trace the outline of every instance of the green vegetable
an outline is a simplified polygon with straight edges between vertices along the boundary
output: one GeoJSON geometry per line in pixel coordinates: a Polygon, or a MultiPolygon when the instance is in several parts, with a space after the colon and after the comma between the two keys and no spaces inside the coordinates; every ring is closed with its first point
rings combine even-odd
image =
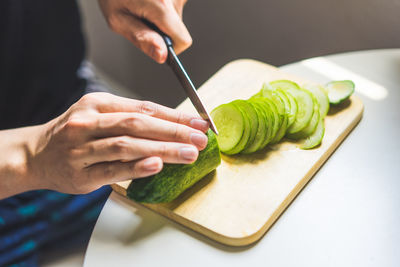
{"type": "Polygon", "coordinates": [[[127,190],[127,196],[134,201],[146,203],[158,203],[169,202],[173,200],[186,190],[206,175],[215,169],[221,163],[220,152],[215,134],[210,129],[207,133],[209,141],[206,148],[200,152],[197,160],[191,164],[166,164],[161,172],[148,178],[138,179],[133,180],[127,190]]]}
{"type": "Polygon", "coordinates": [[[258,125],[257,131],[254,139],[252,143],[247,146],[242,152],[242,153],[247,154],[257,151],[259,149],[266,137],[268,129],[267,126],[265,116],[266,116],[264,111],[261,106],[257,103],[254,103],[249,101],[249,104],[251,104],[256,112],[257,115],[258,125]]]}
{"type": "MultiPolygon", "coordinates": [[[[236,147],[242,139],[245,129],[249,127],[249,122],[242,113],[236,106],[229,103],[230,104],[224,104],[219,106],[212,111],[211,115],[216,126],[219,131],[218,141],[221,151],[224,152],[229,151],[236,147]]],[[[249,134],[248,129],[245,138],[248,138],[249,134]]]]}
{"type": "Polygon", "coordinates": [[[222,152],[230,155],[240,153],[248,154],[262,149],[268,145],[278,143],[284,136],[294,140],[299,140],[301,149],[310,149],[320,144],[324,135],[324,119],[329,110],[332,98],[336,97],[342,101],[348,98],[354,90],[354,84],[350,81],[338,81],[328,83],[327,88],[317,85],[307,85],[301,88],[297,83],[287,80],[277,80],[263,85],[261,89],[248,100],[236,100],[220,106],[213,110],[211,114],[220,132],[218,139],[222,152]]]}
{"type": "Polygon", "coordinates": [[[301,149],[311,149],[319,145],[322,141],[324,135],[325,129],[324,124],[324,120],[320,118],[318,122],[317,126],[315,130],[311,135],[304,139],[303,140],[301,145],[300,146],[301,149]]]}
{"type": "Polygon", "coordinates": [[[246,143],[244,148],[242,149],[243,151],[252,144],[256,136],[258,129],[258,123],[259,125],[258,119],[258,115],[256,111],[252,105],[246,101],[244,100],[236,100],[232,102],[231,103],[236,106],[246,115],[248,120],[249,120],[250,126],[250,130],[249,137],[246,143]]]}
{"type": "Polygon", "coordinates": [[[328,92],[328,96],[330,104],[335,104],[333,105],[339,104],[346,100],[354,93],[355,85],[352,81],[348,80],[344,80],[342,81],[334,81],[330,82],[325,86],[328,92]]]}
{"type": "Polygon", "coordinates": [[[319,85],[307,85],[303,87],[313,94],[319,105],[320,117],[323,118],[326,116],[329,110],[329,99],[327,93],[323,87],[319,85]]]}

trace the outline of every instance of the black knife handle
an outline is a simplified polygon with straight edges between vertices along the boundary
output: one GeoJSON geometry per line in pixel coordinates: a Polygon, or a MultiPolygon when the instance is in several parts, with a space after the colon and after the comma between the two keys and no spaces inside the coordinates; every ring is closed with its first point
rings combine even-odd
{"type": "Polygon", "coordinates": [[[173,47],[173,45],[172,41],[169,36],[164,33],[155,25],[147,20],[143,19],[142,21],[150,28],[155,31],[159,34],[160,34],[164,41],[168,48],[169,47],[173,47]]]}

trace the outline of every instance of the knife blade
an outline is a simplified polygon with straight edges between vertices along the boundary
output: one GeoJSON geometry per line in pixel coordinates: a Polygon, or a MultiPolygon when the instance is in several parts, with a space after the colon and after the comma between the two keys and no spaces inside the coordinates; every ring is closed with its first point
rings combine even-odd
{"type": "Polygon", "coordinates": [[[153,24],[147,21],[144,21],[146,25],[147,25],[161,35],[166,45],[168,50],[168,54],[167,63],[170,67],[178,79],[184,90],[186,94],[194,106],[201,117],[205,120],[209,122],[211,130],[217,135],[218,135],[217,129],[209,113],[202,102],[193,83],[190,78],[174,50],[172,41],[169,36],[165,34],[161,31],[153,24]]]}

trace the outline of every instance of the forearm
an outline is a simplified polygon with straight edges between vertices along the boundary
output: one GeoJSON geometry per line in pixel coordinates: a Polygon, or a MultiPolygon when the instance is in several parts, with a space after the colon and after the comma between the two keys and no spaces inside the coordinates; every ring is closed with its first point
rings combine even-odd
{"type": "Polygon", "coordinates": [[[34,148],[34,144],[33,140],[36,140],[37,133],[40,131],[40,126],[34,126],[32,127],[27,127],[8,130],[0,130],[0,137],[0,200],[10,196],[27,191],[35,189],[35,183],[30,172],[29,162],[29,158],[34,148]]]}

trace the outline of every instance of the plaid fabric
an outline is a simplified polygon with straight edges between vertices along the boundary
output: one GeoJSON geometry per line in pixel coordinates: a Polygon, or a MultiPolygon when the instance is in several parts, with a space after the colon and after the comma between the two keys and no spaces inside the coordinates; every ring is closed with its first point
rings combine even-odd
{"type": "Polygon", "coordinates": [[[70,195],[47,190],[31,191],[5,199],[0,201],[0,266],[38,266],[38,260],[40,253],[42,247],[62,242],[68,243],[72,246],[79,242],[83,242],[78,238],[81,231],[91,231],[111,190],[109,186],[105,186],[93,192],[85,195],[70,195]]]}

